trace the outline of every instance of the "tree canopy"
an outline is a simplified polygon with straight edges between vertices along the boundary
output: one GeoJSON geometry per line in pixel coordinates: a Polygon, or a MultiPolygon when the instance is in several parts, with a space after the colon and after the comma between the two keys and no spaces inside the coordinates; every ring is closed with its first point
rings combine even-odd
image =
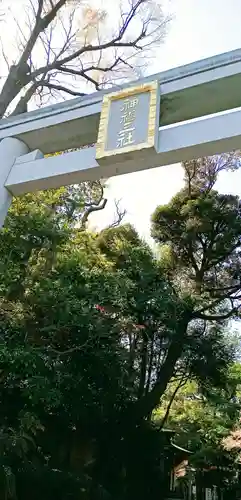
{"type": "MultiPolygon", "coordinates": [[[[1,317],[0,331],[1,467],[1,488],[9,498],[28,499],[52,498],[54,494],[60,499],[98,496],[133,498],[159,495],[163,479],[160,470],[160,461],[165,449],[161,428],[166,424],[166,415],[157,428],[150,417],[161,402],[164,408],[175,399],[177,392],[188,379],[192,379],[204,394],[227,390],[229,365],[235,360],[235,346],[227,340],[229,318],[239,318],[239,236],[240,232],[239,201],[236,197],[220,195],[209,184],[201,193],[196,190],[196,175],[188,192],[187,187],[166,206],[157,208],[152,221],[153,234],[160,245],[160,251],[156,255],[129,224],[105,229],[99,233],[88,231],[82,221],[89,198],[84,185],[20,197],[14,201],[1,234],[0,251],[1,272],[0,277],[1,317]]],[[[195,163],[201,177],[203,163],[195,163]]],[[[186,171],[194,165],[184,165],[186,171]]]]}
{"type": "MultiPolygon", "coordinates": [[[[0,496],[6,500],[50,500],[55,496],[59,500],[160,498],[160,491],[166,487],[161,463],[168,461],[168,448],[163,428],[169,424],[175,430],[178,442],[194,451],[196,464],[212,463],[218,458],[226,459],[231,449],[230,442],[238,428],[239,367],[234,345],[230,338],[230,320],[239,321],[241,292],[240,259],[241,232],[240,201],[236,196],[220,194],[215,188],[216,176],[224,170],[234,170],[240,167],[240,155],[232,153],[184,163],[185,186],[168,204],[157,207],[151,221],[152,235],[158,247],[156,254],[128,223],[120,225],[123,214],[117,207],[117,218],[111,226],[100,232],[88,230],[88,217],[93,212],[106,206],[103,184],[98,182],[27,195],[14,200],[0,238],[0,496]],[[218,448],[214,455],[210,453],[210,446],[218,448]]],[[[20,0],[15,12],[9,0],[1,0],[1,48],[5,66],[0,93],[0,118],[25,112],[33,102],[41,106],[59,95],[83,96],[86,91],[102,89],[140,73],[151,48],[162,42],[169,20],[158,0],[141,0],[108,5],[103,9],[99,4],[68,0],[20,0]],[[24,17],[20,24],[17,17],[20,10],[24,17]],[[12,47],[11,43],[16,34],[16,45],[12,47]]]]}

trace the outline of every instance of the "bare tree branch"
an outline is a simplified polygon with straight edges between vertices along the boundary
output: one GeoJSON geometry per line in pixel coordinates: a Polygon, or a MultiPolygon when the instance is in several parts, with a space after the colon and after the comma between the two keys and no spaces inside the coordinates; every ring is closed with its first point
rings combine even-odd
{"type": "Polygon", "coordinates": [[[88,219],[91,213],[98,211],[100,211],[104,209],[107,203],[107,199],[103,199],[98,206],[94,205],[88,208],[85,212],[82,218],[81,224],[82,228],[85,228],[88,221],[88,219]]]}
{"type": "Polygon", "coordinates": [[[142,47],[137,45],[139,41],[143,39],[145,35],[145,32],[142,32],[135,40],[131,41],[125,41],[127,42],[121,41],[120,35],[113,39],[108,42],[97,45],[90,45],[83,47],[77,51],[70,55],[58,61],[56,61],[48,66],[45,66],[38,69],[30,76],[33,78],[47,72],[55,69],[59,69],[63,71],[63,66],[76,59],[82,55],[88,52],[93,52],[107,49],[112,47],[116,47],[120,48],[121,47],[125,48],[127,47],[131,47],[142,50],[142,47]]]}
{"type": "Polygon", "coordinates": [[[60,85],[52,83],[46,81],[42,81],[41,84],[42,87],[46,87],[50,89],[52,89],[63,92],[67,93],[73,96],[77,96],[81,97],[87,94],[84,93],[75,91],[65,87],[62,85],[60,85]]]}
{"type": "Polygon", "coordinates": [[[92,78],[88,75],[86,70],[77,70],[67,67],[60,67],[59,70],[60,71],[64,73],[65,73],[76,76],[80,76],[82,77],[95,86],[96,90],[99,90],[99,84],[92,78]]]}
{"type": "Polygon", "coordinates": [[[115,206],[115,217],[113,221],[108,227],[108,228],[112,228],[117,227],[120,225],[124,218],[126,214],[126,209],[121,209],[120,202],[120,200],[114,200],[115,206]]]}
{"type": "Polygon", "coordinates": [[[100,211],[104,209],[107,203],[107,199],[103,197],[104,193],[104,187],[100,182],[98,188],[99,186],[100,191],[99,198],[95,201],[91,201],[91,203],[87,204],[85,202],[85,210],[81,220],[81,228],[85,230],[90,215],[94,212],[100,211]]]}
{"type": "Polygon", "coordinates": [[[107,13],[99,10],[93,6],[88,7],[86,16],[84,3],[80,2],[71,4],[71,0],[56,0],[51,2],[44,0],[29,0],[29,4],[32,8],[26,13],[27,19],[27,31],[24,24],[16,19],[17,32],[21,34],[20,46],[21,54],[16,63],[10,67],[8,75],[0,93],[0,117],[4,116],[14,99],[28,87],[36,91],[31,93],[28,89],[21,98],[13,113],[26,109],[27,97],[31,98],[35,95],[41,97],[46,96],[45,89],[49,90],[49,95],[54,95],[55,91],[75,96],[81,95],[85,92],[85,88],[80,88],[81,83],[86,87],[86,82],[98,90],[104,85],[109,85],[114,82],[106,76],[111,74],[122,80],[126,75],[125,70],[133,70],[135,65],[131,64],[130,60],[151,44],[162,39],[168,20],[160,9],[159,18],[155,11],[157,7],[154,1],[152,8],[150,0],[138,0],[129,4],[129,8],[121,9],[119,22],[113,22],[113,28],[104,29],[104,21],[107,13]],[[70,79],[78,81],[78,87],[74,88],[69,85],[70,79]],[[41,55],[36,59],[36,49],[41,55]],[[35,83],[39,80],[43,81],[42,85],[35,83]],[[61,47],[58,46],[61,38],[61,47]]]}
{"type": "Polygon", "coordinates": [[[32,84],[26,92],[24,96],[21,97],[14,110],[11,114],[12,116],[24,113],[28,111],[27,106],[28,103],[31,98],[34,94],[38,86],[38,84],[37,82],[32,84]]]}

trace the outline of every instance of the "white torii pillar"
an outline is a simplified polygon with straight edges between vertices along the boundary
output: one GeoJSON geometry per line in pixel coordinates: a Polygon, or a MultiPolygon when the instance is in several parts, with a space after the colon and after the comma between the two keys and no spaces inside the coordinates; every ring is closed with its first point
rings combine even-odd
{"type": "Polygon", "coordinates": [[[0,121],[0,226],[2,226],[12,197],[39,190],[51,188],[133,172],[241,148],[241,48],[234,51],[160,73],[129,84],[113,95],[106,91],[96,93],[0,121]],[[97,147],[91,146],[61,155],[45,158],[44,155],[98,143],[97,147]],[[135,113],[123,112],[128,99],[129,106],[136,102],[135,113]],[[132,121],[120,131],[120,122],[132,115],[132,121]],[[127,147],[122,135],[128,132],[129,145],[127,147]]]}
{"type": "Polygon", "coordinates": [[[4,138],[0,143],[0,228],[4,223],[5,217],[10,206],[12,198],[12,195],[8,189],[6,189],[5,184],[7,178],[14,163],[17,158],[29,152],[28,148],[25,143],[18,139],[14,138],[4,138]]]}

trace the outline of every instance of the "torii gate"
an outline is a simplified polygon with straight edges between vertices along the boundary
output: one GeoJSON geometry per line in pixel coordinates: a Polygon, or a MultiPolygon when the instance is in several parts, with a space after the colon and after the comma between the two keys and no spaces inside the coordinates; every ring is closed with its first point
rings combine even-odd
{"type": "Polygon", "coordinates": [[[2,226],[13,196],[44,189],[55,188],[88,180],[94,180],[169,164],[208,155],[230,151],[241,147],[241,48],[233,51],[160,73],[116,89],[115,93],[108,91],[98,92],[28,113],[5,119],[0,121],[0,226],[2,226]],[[91,145],[97,145],[60,155],[44,158],[45,154],[91,145]]]}

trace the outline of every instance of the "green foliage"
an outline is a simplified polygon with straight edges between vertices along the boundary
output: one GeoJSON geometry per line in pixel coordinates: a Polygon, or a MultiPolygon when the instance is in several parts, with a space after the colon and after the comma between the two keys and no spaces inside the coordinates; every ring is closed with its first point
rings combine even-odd
{"type": "Polygon", "coordinates": [[[161,406],[156,410],[154,418],[157,424],[165,420],[165,425],[175,431],[175,442],[182,447],[190,451],[188,475],[192,474],[192,480],[200,481],[200,486],[216,484],[235,498],[240,486],[240,434],[239,427],[240,411],[241,367],[240,363],[233,363],[227,373],[227,383],[225,389],[217,389],[213,387],[205,390],[194,380],[185,381],[178,391],[170,409],[170,401],[178,385],[178,381],[172,381],[163,397],[161,406]]]}
{"type": "MultiPolygon", "coordinates": [[[[230,398],[227,391],[223,390],[203,392],[196,381],[187,381],[177,394],[172,405],[166,424],[170,428],[175,429],[175,439],[177,443],[192,452],[191,462],[203,466],[214,465],[213,461],[216,454],[216,461],[219,454],[224,454],[222,448],[222,440],[229,432],[232,427],[234,422],[239,417],[240,404],[234,402],[233,397],[230,398]]],[[[165,416],[168,404],[172,394],[178,382],[173,382],[170,385],[163,398],[161,407],[155,411],[155,419],[160,420],[165,416]]],[[[238,376],[240,385],[241,379],[241,370],[239,364],[235,364],[231,367],[230,372],[235,371],[238,376]]],[[[228,374],[229,383],[232,388],[232,393],[241,394],[234,389],[232,376],[228,374]]]]}
{"type": "MultiPolygon", "coordinates": [[[[106,229],[98,235],[85,230],[85,224],[90,206],[99,206],[102,187],[88,184],[24,197],[14,201],[0,239],[0,430],[2,434],[0,456],[1,488],[9,498],[38,500],[55,496],[60,500],[86,498],[135,498],[158,497],[164,478],[157,464],[168,459],[162,433],[151,424],[150,417],[162,400],[164,411],[169,400],[169,387],[173,379],[188,377],[198,382],[202,394],[214,400],[227,385],[227,370],[234,357],[233,344],[227,341],[228,316],[237,316],[239,240],[240,222],[236,200],[231,197],[222,197],[210,188],[199,196],[185,191],[176,196],[168,206],[157,209],[153,219],[153,233],[161,245],[161,258],[155,256],[130,225],[106,229]]],[[[196,451],[202,442],[218,442],[210,427],[214,410],[214,402],[208,418],[204,409],[186,408],[190,414],[185,425],[180,413],[173,418],[177,432],[183,424],[190,434],[197,433],[196,451]],[[197,429],[197,421],[202,418],[207,423],[202,435],[197,429]]],[[[239,379],[235,371],[228,378],[231,399],[239,379]]],[[[218,437],[223,433],[224,423],[221,415],[218,421],[218,437]]],[[[231,421],[236,416],[224,410],[231,421]]]]}
{"type": "MultiPolygon", "coordinates": [[[[162,339],[164,326],[171,332],[176,328],[173,316],[167,314],[167,308],[182,311],[182,304],[169,288],[151,252],[130,227],[117,228],[95,235],[68,224],[68,215],[63,208],[64,189],[35,197],[29,196],[15,201],[1,236],[1,318],[0,373],[1,425],[6,443],[2,466],[10,471],[15,481],[18,498],[51,498],[56,493],[60,499],[65,497],[71,483],[71,498],[79,498],[79,491],[98,498],[103,488],[113,495],[119,484],[119,494],[132,495],[137,472],[131,471],[131,464],[127,459],[127,449],[130,455],[131,437],[127,415],[138,397],[145,396],[145,381],[141,379],[140,366],[143,359],[142,344],[144,335],[143,326],[150,332],[150,345],[154,343],[154,335],[162,339]],[[130,478],[129,487],[123,485],[123,469],[130,478]],[[109,484],[109,474],[115,462],[114,480],[109,484]],[[100,472],[99,467],[104,462],[108,468],[100,472]],[[23,487],[27,476],[30,487],[23,487]],[[122,456],[123,438],[126,452],[122,456]],[[108,461],[107,442],[110,436],[108,461]],[[48,493],[44,485],[48,481],[48,493]]],[[[159,370],[158,360],[162,346],[159,340],[160,346],[153,353],[149,384],[151,389],[151,378],[159,370]]],[[[134,439],[140,442],[141,451],[136,449],[135,462],[144,460],[141,429],[134,439]]]]}

